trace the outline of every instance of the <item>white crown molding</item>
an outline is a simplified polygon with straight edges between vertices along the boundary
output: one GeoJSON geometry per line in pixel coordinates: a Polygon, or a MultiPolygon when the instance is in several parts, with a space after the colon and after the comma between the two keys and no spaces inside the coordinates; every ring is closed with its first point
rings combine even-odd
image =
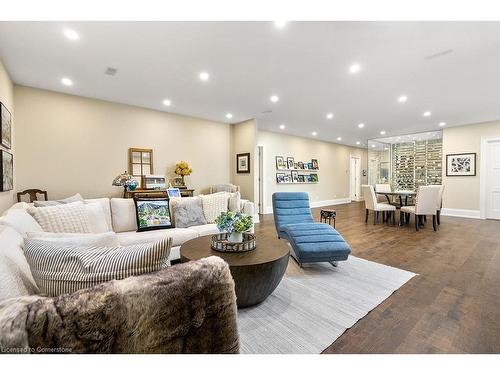
{"type": "Polygon", "coordinates": [[[441,215],[446,216],[460,217],[465,218],[480,219],[480,211],[478,210],[455,209],[450,208],[442,208],[441,211],[441,215]]]}

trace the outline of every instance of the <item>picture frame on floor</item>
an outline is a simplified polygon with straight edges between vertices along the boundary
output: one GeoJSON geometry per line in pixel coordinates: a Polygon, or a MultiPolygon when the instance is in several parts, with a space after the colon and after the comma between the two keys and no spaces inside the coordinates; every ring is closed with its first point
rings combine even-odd
{"type": "Polygon", "coordinates": [[[1,175],[0,184],[0,190],[1,192],[13,190],[13,155],[5,150],[0,150],[0,177],[1,175]]]}
{"type": "Polygon", "coordinates": [[[446,154],[446,176],[476,176],[476,153],[464,153],[460,154],[446,154]]]}
{"type": "Polygon", "coordinates": [[[276,169],[278,170],[282,170],[287,169],[287,165],[285,164],[285,160],[283,156],[277,156],[275,157],[276,165],[276,169]]]}
{"type": "Polygon", "coordinates": [[[1,145],[7,149],[11,149],[12,135],[12,118],[11,114],[4,104],[0,102],[0,121],[1,141],[1,145]]]}

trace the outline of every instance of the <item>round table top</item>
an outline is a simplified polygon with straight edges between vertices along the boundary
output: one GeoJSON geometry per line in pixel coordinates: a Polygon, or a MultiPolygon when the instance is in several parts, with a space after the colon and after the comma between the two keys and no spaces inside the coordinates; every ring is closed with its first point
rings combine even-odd
{"type": "Polygon", "coordinates": [[[221,252],[211,249],[211,239],[212,235],[208,235],[187,241],[182,245],[180,251],[181,259],[194,260],[211,256],[217,256],[221,258],[229,264],[229,266],[234,267],[256,265],[272,262],[289,255],[289,250],[287,246],[268,246],[265,241],[259,241],[259,238],[256,238],[256,249],[250,251],[239,253],[221,252]]]}
{"type": "Polygon", "coordinates": [[[416,192],[412,191],[403,191],[385,192],[376,192],[378,191],[374,192],[377,194],[384,195],[399,195],[404,196],[408,195],[408,196],[412,195],[416,195],[416,192]]]}

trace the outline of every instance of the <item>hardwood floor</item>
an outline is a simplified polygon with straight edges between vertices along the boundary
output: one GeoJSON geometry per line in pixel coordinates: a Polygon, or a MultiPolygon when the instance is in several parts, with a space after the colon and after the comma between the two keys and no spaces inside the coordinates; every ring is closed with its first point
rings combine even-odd
{"type": "MultiPolygon", "coordinates": [[[[411,271],[419,274],[347,331],[329,347],[323,353],[500,353],[500,221],[465,219],[441,216],[441,225],[436,233],[432,229],[432,221],[428,221],[424,229],[416,232],[413,225],[401,227],[383,223],[374,226],[371,214],[367,225],[364,221],[364,202],[329,207],[337,211],[337,229],[351,245],[353,255],[369,260],[411,271]]],[[[260,224],[255,226],[259,241],[273,241],[278,246],[286,246],[285,242],[277,239],[272,215],[262,215],[260,224]]],[[[300,272],[297,264],[291,259],[286,273],[300,272]]],[[[313,209],[315,220],[319,221],[319,209],[313,209]]]]}

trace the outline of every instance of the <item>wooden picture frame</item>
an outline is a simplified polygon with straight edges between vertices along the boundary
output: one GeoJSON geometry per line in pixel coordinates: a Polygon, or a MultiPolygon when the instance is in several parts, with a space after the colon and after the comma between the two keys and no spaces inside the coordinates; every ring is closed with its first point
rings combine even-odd
{"type": "Polygon", "coordinates": [[[294,157],[287,157],[287,169],[291,170],[294,169],[294,157]]]}
{"type": "Polygon", "coordinates": [[[250,173],[250,153],[241,153],[236,155],[236,161],[237,173],[250,173]]]}
{"type": "Polygon", "coordinates": [[[459,153],[455,154],[446,154],[446,177],[463,176],[476,176],[476,153],[459,153]]]}
{"type": "Polygon", "coordinates": [[[276,169],[279,170],[283,170],[287,169],[287,165],[285,164],[285,160],[283,156],[277,156],[275,157],[276,165],[276,169]]]}
{"type": "Polygon", "coordinates": [[[141,177],[145,175],[150,175],[154,174],[153,165],[153,149],[147,148],[129,148],[129,169],[128,173],[135,177],[141,177]]]}
{"type": "Polygon", "coordinates": [[[11,149],[12,145],[12,116],[8,109],[6,108],[4,104],[0,102],[0,123],[1,141],[1,145],[7,149],[11,149]]]}
{"type": "Polygon", "coordinates": [[[13,190],[13,155],[5,150],[0,150],[0,192],[8,191],[13,190]]]}

